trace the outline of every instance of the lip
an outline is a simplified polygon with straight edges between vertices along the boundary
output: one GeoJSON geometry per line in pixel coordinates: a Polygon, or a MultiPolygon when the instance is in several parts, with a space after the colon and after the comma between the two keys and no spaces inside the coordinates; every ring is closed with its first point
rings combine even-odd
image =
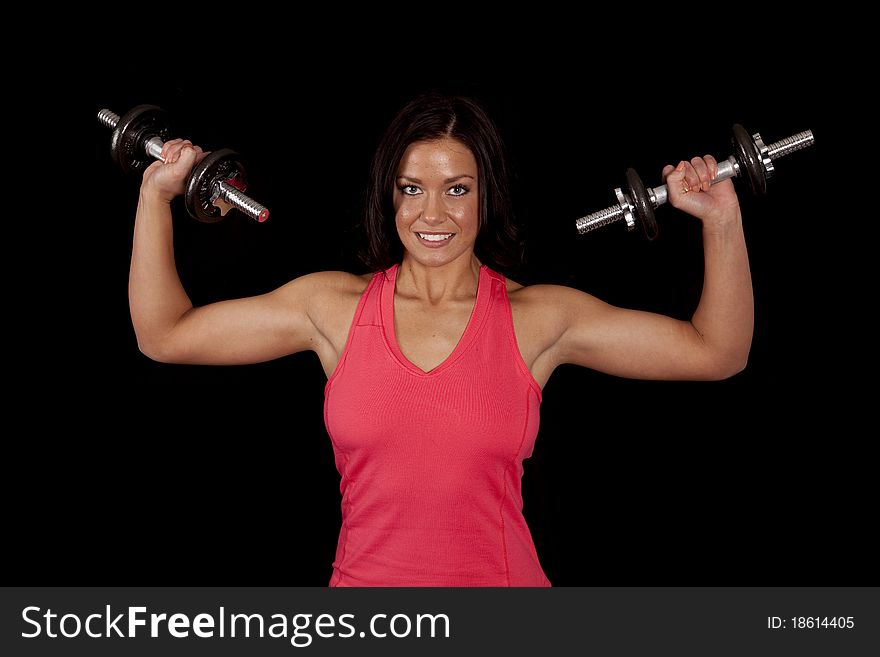
{"type": "MultiPolygon", "coordinates": [[[[423,239],[419,236],[418,232],[414,232],[419,243],[427,248],[437,249],[438,248],[442,248],[446,246],[454,240],[456,233],[452,233],[451,237],[442,241],[428,241],[423,239]]],[[[427,234],[448,234],[448,232],[438,232],[418,231],[427,234]]]]}

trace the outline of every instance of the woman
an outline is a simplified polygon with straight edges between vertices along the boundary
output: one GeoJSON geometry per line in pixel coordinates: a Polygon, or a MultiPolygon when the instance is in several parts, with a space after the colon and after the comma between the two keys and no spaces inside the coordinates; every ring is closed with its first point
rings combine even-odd
{"type": "Polygon", "coordinates": [[[184,179],[203,152],[188,141],[172,140],[163,147],[164,163],[156,162],[145,171],[137,212],[130,278],[130,307],[140,349],[151,358],[164,362],[206,364],[250,364],[305,350],[315,350],[326,373],[325,418],[341,479],[343,521],[330,586],[549,586],[521,511],[522,460],[531,455],[538,428],[542,389],[558,364],[573,363],[626,378],[719,380],[743,370],[750,347],[753,319],[751,281],[737,198],[730,180],[709,187],[718,167],[711,155],[663,168],[670,204],[699,218],[703,225],[705,277],[701,299],[691,321],[613,307],[579,290],[557,285],[521,286],[493,269],[517,263],[518,245],[508,206],[507,176],[498,132],[480,106],[469,99],[428,95],[412,101],[392,122],[375,155],[365,222],[367,244],[362,255],[370,274],[325,271],[302,276],[267,294],[194,308],[179,281],[173,257],[170,200],[183,192],[184,179]]]}

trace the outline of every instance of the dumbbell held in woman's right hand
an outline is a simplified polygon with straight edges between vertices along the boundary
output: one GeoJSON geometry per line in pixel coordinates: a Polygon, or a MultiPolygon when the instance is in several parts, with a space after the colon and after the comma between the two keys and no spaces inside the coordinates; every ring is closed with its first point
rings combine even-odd
{"type": "MultiPolygon", "coordinates": [[[[269,217],[269,210],[249,197],[244,193],[247,187],[244,167],[236,153],[228,149],[222,149],[209,154],[197,153],[197,158],[182,190],[177,193],[185,194],[185,204],[190,215],[199,221],[212,223],[221,220],[229,209],[234,207],[258,222],[264,222],[269,217]]],[[[170,132],[165,112],[161,108],[151,105],[138,105],[121,117],[108,109],[100,110],[97,118],[107,127],[113,130],[111,153],[115,162],[126,172],[136,172],[145,171],[154,159],[164,161],[162,153],[170,132]]]]}
{"type": "Polygon", "coordinates": [[[164,142],[155,160],[144,170],[142,182],[142,189],[149,194],[157,196],[161,201],[170,202],[173,198],[185,194],[187,181],[195,165],[210,154],[188,140],[178,138],[164,142]]]}

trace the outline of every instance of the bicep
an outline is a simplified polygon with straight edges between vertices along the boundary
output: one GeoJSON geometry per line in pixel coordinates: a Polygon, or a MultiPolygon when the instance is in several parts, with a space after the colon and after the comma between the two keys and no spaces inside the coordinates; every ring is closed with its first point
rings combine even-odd
{"type": "Polygon", "coordinates": [[[655,313],[615,307],[581,291],[560,286],[552,286],[561,288],[555,295],[559,338],[554,346],[557,364],[569,363],[583,366],[617,376],[642,379],[699,379],[714,378],[711,355],[698,332],[691,323],[655,313]]]}
{"type": "Polygon", "coordinates": [[[266,294],[214,303],[192,309],[183,315],[165,338],[160,360],[177,363],[227,365],[257,363],[314,348],[318,333],[309,311],[310,300],[318,297],[320,282],[314,273],[296,279],[266,294]]]}

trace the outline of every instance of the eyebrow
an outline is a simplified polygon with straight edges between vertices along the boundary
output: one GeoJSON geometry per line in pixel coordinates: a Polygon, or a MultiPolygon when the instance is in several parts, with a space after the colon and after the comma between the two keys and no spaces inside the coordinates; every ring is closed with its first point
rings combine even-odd
{"type": "MultiPolygon", "coordinates": [[[[467,174],[463,174],[461,175],[455,176],[448,178],[444,180],[444,184],[448,184],[455,181],[459,180],[463,178],[469,178],[475,180],[474,176],[467,174]]],[[[420,179],[406,175],[401,175],[397,177],[406,179],[417,184],[422,184],[422,181],[420,179]]]]}

